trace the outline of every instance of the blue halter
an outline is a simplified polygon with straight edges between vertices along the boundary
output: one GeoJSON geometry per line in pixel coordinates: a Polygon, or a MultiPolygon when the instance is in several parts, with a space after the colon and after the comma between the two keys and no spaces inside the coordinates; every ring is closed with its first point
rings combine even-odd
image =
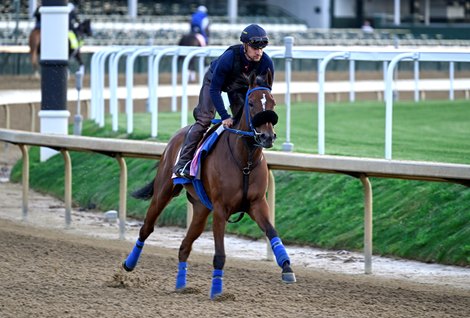
{"type": "Polygon", "coordinates": [[[271,89],[267,87],[254,87],[256,88],[249,89],[246,94],[244,106],[244,110],[247,122],[251,131],[246,131],[230,128],[225,128],[225,130],[229,131],[229,132],[244,136],[252,137],[256,140],[258,135],[260,135],[253,126],[252,123],[252,119],[250,115],[249,108],[249,95],[253,92],[259,90],[264,90],[271,91],[271,89]]]}

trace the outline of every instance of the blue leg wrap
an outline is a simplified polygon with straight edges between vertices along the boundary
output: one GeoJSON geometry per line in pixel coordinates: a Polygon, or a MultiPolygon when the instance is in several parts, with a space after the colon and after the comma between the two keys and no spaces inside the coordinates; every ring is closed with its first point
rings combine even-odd
{"type": "Polygon", "coordinates": [[[128,256],[125,262],[126,267],[130,269],[130,270],[134,269],[138,261],[144,245],[144,242],[141,242],[138,238],[136,242],[136,243],[131,252],[128,256]]]}
{"type": "Polygon", "coordinates": [[[210,298],[213,299],[218,296],[222,294],[223,286],[223,270],[219,269],[215,269],[213,272],[212,285],[211,287],[210,298]]]}
{"type": "Polygon", "coordinates": [[[287,261],[289,265],[290,263],[290,259],[285,248],[282,243],[281,239],[278,237],[273,237],[270,242],[273,252],[276,258],[277,264],[282,268],[283,264],[287,261]]]}
{"type": "Polygon", "coordinates": [[[187,266],[187,262],[179,262],[178,267],[178,271],[176,279],[176,289],[178,290],[186,287],[186,282],[187,266]]]}

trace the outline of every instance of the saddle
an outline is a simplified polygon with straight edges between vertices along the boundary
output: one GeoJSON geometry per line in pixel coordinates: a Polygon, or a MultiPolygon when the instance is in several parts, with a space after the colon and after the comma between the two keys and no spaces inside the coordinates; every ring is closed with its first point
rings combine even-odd
{"type": "Polygon", "coordinates": [[[199,146],[196,151],[194,156],[191,162],[190,170],[190,174],[194,178],[190,180],[185,178],[174,176],[173,181],[174,184],[185,184],[192,183],[201,201],[208,209],[212,210],[213,208],[212,204],[205,191],[201,178],[201,168],[203,160],[204,160],[213,148],[217,142],[220,135],[224,132],[225,128],[221,124],[213,126],[205,135],[199,146]]]}

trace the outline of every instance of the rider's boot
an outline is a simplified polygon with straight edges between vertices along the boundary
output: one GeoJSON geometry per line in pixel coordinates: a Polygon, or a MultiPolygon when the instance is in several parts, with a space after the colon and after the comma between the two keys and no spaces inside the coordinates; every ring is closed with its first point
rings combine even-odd
{"type": "Polygon", "coordinates": [[[174,166],[173,171],[177,176],[185,178],[193,178],[190,174],[190,165],[192,160],[198,144],[203,134],[204,129],[197,129],[200,128],[196,125],[193,125],[187,133],[184,140],[180,154],[180,157],[176,165],[174,166]]]}

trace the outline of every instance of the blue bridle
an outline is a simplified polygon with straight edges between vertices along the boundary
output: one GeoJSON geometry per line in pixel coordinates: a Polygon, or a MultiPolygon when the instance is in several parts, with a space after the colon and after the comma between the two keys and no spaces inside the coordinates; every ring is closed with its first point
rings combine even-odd
{"type": "MultiPolygon", "coordinates": [[[[266,87],[254,87],[256,88],[249,89],[246,94],[244,106],[244,110],[246,118],[247,121],[249,125],[250,131],[246,131],[230,128],[225,128],[225,130],[229,131],[229,132],[244,136],[251,137],[252,137],[257,141],[258,141],[258,137],[261,133],[257,132],[252,123],[252,119],[250,115],[249,108],[249,95],[253,92],[259,90],[266,90],[270,92],[271,90],[270,88],[266,87]]],[[[274,111],[268,111],[268,112],[271,112],[275,114],[274,111]]],[[[276,124],[277,122],[277,114],[276,116],[276,124]]],[[[262,113],[267,111],[263,111],[262,113]]]]}

